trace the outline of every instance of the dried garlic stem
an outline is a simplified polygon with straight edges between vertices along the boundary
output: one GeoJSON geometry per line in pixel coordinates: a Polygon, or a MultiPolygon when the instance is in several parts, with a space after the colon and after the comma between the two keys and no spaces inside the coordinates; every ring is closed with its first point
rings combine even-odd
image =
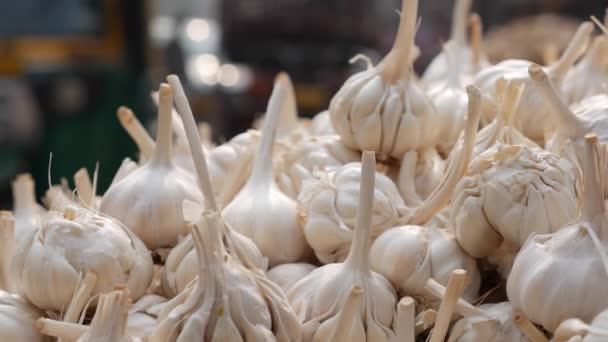
{"type": "Polygon", "coordinates": [[[448,280],[445,296],[441,302],[434,328],[431,334],[430,342],[439,342],[444,341],[458,298],[461,296],[468,281],[467,271],[460,269],[458,269],[453,271],[448,280]]]}
{"type": "Polygon", "coordinates": [[[77,192],[79,197],[86,207],[90,207],[92,206],[95,195],[89,174],[86,168],[80,168],[74,175],[74,181],[76,186],[77,192]]]}
{"type": "Polygon", "coordinates": [[[412,297],[406,296],[399,301],[397,305],[397,309],[395,326],[396,340],[403,342],[415,342],[415,302],[412,297]]]}
{"type": "Polygon", "coordinates": [[[359,286],[356,285],[351,288],[343,306],[336,315],[321,325],[314,337],[313,342],[334,341],[351,341],[355,336],[358,337],[366,335],[360,322],[357,327],[355,321],[360,319],[360,314],[359,309],[363,302],[363,289],[359,286]]]}
{"type": "Polygon", "coordinates": [[[478,126],[481,113],[481,95],[479,89],[474,86],[470,85],[466,87],[469,100],[467,117],[464,132],[464,140],[463,145],[456,160],[456,165],[450,166],[447,174],[443,179],[440,184],[428,197],[421,205],[416,208],[414,214],[407,224],[422,225],[432,218],[435,213],[446,205],[451,197],[456,185],[465,173],[469,165],[475,144],[478,126]]]}
{"type": "Polygon", "coordinates": [[[559,52],[558,48],[555,43],[548,43],[546,44],[545,44],[542,50],[542,57],[544,65],[550,65],[556,62],[559,58],[559,52]]]}
{"type": "MultiPolygon", "coordinates": [[[[473,306],[465,300],[461,298],[459,298],[456,303],[455,311],[464,317],[477,316],[487,316],[485,312],[477,307],[473,306]]],[[[425,284],[425,292],[430,295],[442,301],[446,294],[446,288],[430,277],[425,284]]]]}
{"type": "MultiPolygon", "coordinates": [[[[597,146],[598,138],[596,134],[587,134],[585,137],[585,151],[583,161],[583,173],[584,187],[582,209],[581,215],[588,222],[596,222],[596,218],[605,216],[605,205],[603,193],[604,186],[602,175],[598,174],[603,168],[603,162],[601,165],[597,157],[602,155],[597,146]]],[[[605,225],[601,224],[595,224],[590,226],[601,238],[607,238],[605,230],[605,225]]]]}
{"type": "Polygon", "coordinates": [[[11,211],[0,211],[0,289],[13,293],[15,290],[14,286],[11,280],[10,272],[10,268],[15,246],[15,224],[13,215],[11,211]]]}
{"type": "Polygon", "coordinates": [[[548,342],[548,340],[542,332],[535,326],[521,313],[518,312],[514,314],[514,321],[517,326],[531,342],[548,342]]]}
{"type": "Polygon", "coordinates": [[[35,187],[34,182],[32,177],[30,173],[18,174],[12,184],[12,190],[14,202],[13,205],[15,211],[27,210],[32,207],[37,205],[35,195],[35,187]]]}
{"type": "Polygon", "coordinates": [[[157,140],[154,152],[151,161],[152,162],[158,165],[171,165],[172,161],[172,124],[171,126],[172,118],[171,114],[172,110],[173,95],[171,87],[167,84],[160,84],[159,94],[158,119],[159,121],[157,127],[157,140]]]}
{"type": "Polygon", "coordinates": [[[63,322],[73,323],[77,323],[81,313],[90,297],[96,285],[97,280],[97,276],[95,272],[89,269],[80,283],[77,287],[76,291],[67,309],[63,318],[63,322]]]}
{"type": "Polygon", "coordinates": [[[54,337],[65,339],[71,341],[76,341],[90,329],[88,326],[80,325],[81,324],[62,322],[53,320],[45,318],[41,318],[36,321],[35,327],[42,334],[54,337]]]}
{"type": "Polygon", "coordinates": [[[570,341],[571,338],[576,337],[582,337],[586,335],[589,331],[590,327],[585,323],[579,319],[573,318],[572,319],[568,319],[562,322],[555,331],[553,335],[553,341],[558,342],[565,342],[570,341]]]}
{"type": "Polygon", "coordinates": [[[590,18],[598,27],[604,34],[608,35],[608,28],[606,27],[608,24],[608,11],[607,14],[605,16],[605,24],[602,24],[596,17],[592,15],[590,18]]]}
{"type": "Polygon", "coordinates": [[[124,106],[118,107],[117,113],[118,119],[122,126],[127,132],[136,144],[142,155],[147,158],[151,155],[154,149],[154,142],[139,120],[135,116],[131,109],[124,106]]]}
{"type": "Polygon", "coordinates": [[[381,73],[384,80],[391,83],[395,83],[400,80],[408,80],[411,66],[409,58],[414,41],[416,30],[417,20],[418,0],[402,0],[402,7],[400,15],[400,21],[396,37],[392,49],[381,63],[383,65],[381,73]]]}
{"type": "Polygon", "coordinates": [[[428,329],[434,325],[437,318],[437,311],[432,309],[428,309],[422,313],[416,318],[415,327],[415,335],[417,335],[428,329]]]}
{"type": "Polygon", "coordinates": [[[590,39],[590,35],[594,29],[592,22],[585,22],[584,24],[580,25],[570,43],[557,62],[550,66],[550,73],[560,79],[561,79],[565,76],[567,72],[581,55],[583,54],[586,49],[590,39]]]}
{"type": "Polygon", "coordinates": [[[198,129],[196,123],[179,77],[175,75],[170,75],[166,78],[174,92],[174,100],[179,113],[182,119],[194,161],[195,168],[197,172],[199,182],[204,196],[207,209],[214,211],[218,211],[218,208],[212,188],[205,156],[200,140],[198,129]]]}
{"type": "Polygon", "coordinates": [[[466,31],[467,17],[471,9],[472,1],[470,0],[457,0],[454,7],[453,12],[452,19],[451,36],[451,40],[455,41],[459,47],[465,47],[467,42],[466,35],[466,31]]]}
{"type": "Polygon", "coordinates": [[[570,110],[557,91],[549,80],[546,74],[540,66],[536,64],[532,64],[528,70],[530,77],[549,105],[554,110],[550,111],[556,116],[557,122],[557,126],[563,133],[568,135],[571,137],[582,137],[587,131],[585,127],[584,122],[573,113],[570,110]]]}
{"type": "Polygon", "coordinates": [[[482,38],[483,32],[483,28],[480,16],[476,13],[472,13],[469,18],[470,32],[471,37],[470,42],[472,54],[472,60],[474,68],[474,72],[479,72],[481,59],[483,54],[483,43],[482,38]]]}

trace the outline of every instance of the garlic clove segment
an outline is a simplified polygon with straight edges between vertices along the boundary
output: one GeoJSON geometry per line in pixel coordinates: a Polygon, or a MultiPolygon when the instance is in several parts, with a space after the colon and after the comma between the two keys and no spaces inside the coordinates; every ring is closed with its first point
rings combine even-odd
{"type": "Polygon", "coordinates": [[[115,284],[127,284],[134,299],[142,297],[153,277],[153,265],[150,253],[140,239],[126,227],[114,220],[94,213],[89,210],[71,205],[62,212],[50,211],[36,228],[15,251],[11,269],[12,278],[16,283],[19,295],[43,310],[60,311],[68,306],[79,280],[80,274],[90,270],[96,273],[98,279],[93,294],[109,292],[115,284]],[[43,264],[39,260],[47,260],[43,264]]]}
{"type": "Polygon", "coordinates": [[[286,294],[293,285],[316,269],[316,266],[306,263],[289,263],[276,266],[269,270],[266,274],[269,280],[277,284],[286,294]]]}
{"type": "MultiPolygon", "coordinates": [[[[482,69],[475,78],[475,83],[484,93],[483,104],[484,108],[490,108],[494,106],[492,99],[495,95],[495,83],[500,77],[509,80],[520,80],[526,83],[526,91],[523,95],[519,108],[515,116],[515,127],[522,131],[524,135],[535,141],[542,141],[546,131],[552,129],[554,123],[550,119],[551,111],[530,83],[527,70],[532,63],[524,60],[505,60],[495,65],[482,69]]],[[[569,45],[558,61],[549,66],[545,67],[546,72],[556,85],[561,85],[567,72],[578,58],[583,55],[586,50],[594,25],[590,22],[586,22],[580,25],[569,45]]],[[[484,111],[484,113],[492,113],[492,111],[484,111]]]]}
{"type": "Polygon", "coordinates": [[[101,212],[115,218],[127,226],[144,241],[147,247],[153,250],[163,247],[170,247],[176,244],[179,236],[184,236],[188,233],[186,223],[181,214],[181,203],[186,199],[197,202],[202,202],[202,198],[191,175],[174,165],[172,154],[172,130],[171,125],[172,91],[168,84],[162,84],[159,93],[160,104],[159,109],[158,134],[158,141],[155,147],[154,153],[143,166],[132,172],[110,187],[103,197],[100,208],[101,212]]]}
{"type": "Polygon", "coordinates": [[[331,100],[329,108],[332,125],[347,147],[360,151],[367,150],[375,151],[378,159],[382,161],[391,157],[400,159],[406,151],[435,146],[440,138],[442,124],[430,100],[410,76],[412,67],[410,58],[415,34],[418,0],[403,0],[400,24],[394,44],[391,50],[378,65],[351,76],[331,100]]]}
{"type": "Polygon", "coordinates": [[[5,341],[47,342],[51,341],[51,337],[46,337],[35,328],[35,321],[44,316],[43,312],[20,297],[0,290],[0,340],[5,341]]]}
{"type": "Polygon", "coordinates": [[[289,197],[280,190],[274,178],[272,162],[273,154],[273,148],[279,116],[286,100],[287,88],[287,80],[285,74],[279,74],[276,80],[274,89],[268,104],[267,115],[262,134],[262,140],[257,153],[250,178],[234,199],[223,209],[222,214],[228,224],[238,232],[252,239],[259,248],[263,255],[268,258],[270,266],[285,263],[303,261],[310,253],[310,249],[302,231],[301,225],[298,219],[298,203],[289,197]]]}
{"type": "Polygon", "coordinates": [[[396,293],[386,278],[370,269],[369,262],[369,252],[373,202],[374,195],[375,163],[374,152],[363,152],[361,167],[361,180],[359,202],[354,238],[348,256],[344,262],[325,265],[316,269],[307,276],[295,284],[289,291],[287,295],[294,309],[304,324],[304,329],[309,332],[304,336],[312,336],[319,331],[325,322],[333,317],[337,316],[345,304],[350,290],[354,285],[364,289],[362,304],[358,308],[356,316],[365,329],[366,339],[376,341],[388,341],[394,334],[391,329],[394,318],[394,309],[396,302],[396,293]]]}
{"type": "Polygon", "coordinates": [[[507,282],[507,294],[510,301],[516,309],[520,311],[533,322],[541,325],[550,332],[554,331],[562,320],[567,317],[577,317],[589,321],[608,306],[608,289],[603,285],[608,278],[608,264],[606,234],[607,223],[603,192],[603,176],[601,172],[602,156],[598,150],[597,136],[589,135],[585,139],[583,149],[578,139],[579,150],[583,172],[583,193],[581,207],[578,218],[553,234],[532,235],[521,249],[515,260],[507,282]]]}

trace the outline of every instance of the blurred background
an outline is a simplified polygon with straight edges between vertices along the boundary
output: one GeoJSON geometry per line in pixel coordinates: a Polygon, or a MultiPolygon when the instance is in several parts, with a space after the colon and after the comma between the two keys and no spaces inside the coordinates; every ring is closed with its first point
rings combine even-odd
{"type": "MultiPolygon", "coordinates": [[[[0,208],[11,207],[10,182],[19,172],[31,172],[36,180],[38,196],[46,191],[49,154],[53,151],[52,182],[57,183],[60,177],[71,179],[76,170],[86,166],[91,174],[99,161],[99,191],[105,191],[124,156],[135,156],[135,147],[116,119],[116,110],[121,104],[130,107],[153,135],[156,113],[149,94],[170,73],[178,74],[183,81],[197,119],[211,124],[215,141],[219,143],[250,127],[254,118],[264,111],[274,76],[280,70],[288,71],[295,83],[300,115],[311,116],[326,108],[332,96],[348,76],[362,65],[348,65],[348,59],[358,53],[364,53],[376,62],[390,49],[397,27],[400,0],[126,0],[22,0],[0,2],[0,208]]],[[[578,23],[592,15],[603,18],[607,0],[475,0],[473,10],[481,15],[484,26],[484,46],[491,59],[524,58],[541,63],[546,41],[552,42],[550,48],[558,53],[568,42],[578,23]]],[[[418,11],[422,19],[416,41],[422,52],[414,68],[421,73],[449,36],[453,0],[422,0],[418,11]]]]}

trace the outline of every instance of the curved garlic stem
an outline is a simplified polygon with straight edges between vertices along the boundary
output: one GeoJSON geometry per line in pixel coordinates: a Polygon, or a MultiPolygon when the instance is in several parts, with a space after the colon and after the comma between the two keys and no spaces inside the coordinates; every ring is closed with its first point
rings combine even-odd
{"type": "Polygon", "coordinates": [[[78,320],[94,289],[96,285],[97,280],[97,276],[95,272],[90,269],[81,280],[77,286],[76,291],[65,313],[63,318],[63,322],[72,323],[77,323],[78,320]]]}
{"type": "Polygon", "coordinates": [[[469,13],[471,9],[472,1],[470,0],[456,0],[455,5],[453,9],[452,19],[451,36],[451,40],[455,41],[459,47],[465,47],[467,42],[466,31],[467,18],[469,13]]]}
{"type": "Polygon", "coordinates": [[[95,315],[91,322],[90,328],[85,335],[80,338],[79,341],[95,341],[99,339],[99,341],[122,341],[126,336],[126,329],[128,317],[128,312],[131,302],[126,287],[120,287],[106,294],[100,295],[95,315]]]}
{"type": "MultiPolygon", "coordinates": [[[[173,131],[178,138],[178,140],[186,141],[186,135],[183,123],[181,118],[177,111],[173,108],[173,104],[171,107],[171,124],[173,131]]],[[[152,91],[150,95],[157,108],[159,107],[159,91],[152,91]]]]}
{"type": "MultiPolygon", "coordinates": [[[[456,312],[464,317],[477,316],[488,316],[485,311],[468,303],[465,299],[459,298],[456,303],[455,310],[456,312]]],[[[435,280],[431,278],[429,278],[426,283],[424,288],[426,293],[442,301],[446,294],[446,288],[435,280]]]]}
{"type": "Polygon", "coordinates": [[[577,336],[582,337],[586,335],[590,331],[590,326],[585,323],[579,319],[574,318],[568,319],[562,322],[555,331],[553,335],[553,341],[558,342],[567,342],[572,338],[577,336]]]}
{"type": "Polygon", "coordinates": [[[124,106],[120,106],[117,111],[117,116],[122,126],[127,132],[136,144],[142,155],[147,158],[153,153],[155,143],[141,123],[135,116],[131,109],[124,106]]]}
{"type": "Polygon", "coordinates": [[[91,182],[89,174],[86,168],[80,168],[74,175],[74,181],[77,190],[78,196],[85,206],[89,208],[92,206],[95,195],[93,190],[93,186],[91,182]]]}
{"type": "Polygon", "coordinates": [[[573,113],[570,110],[548,78],[547,75],[540,66],[536,64],[531,64],[528,70],[529,75],[536,87],[545,99],[548,105],[552,107],[552,113],[555,113],[557,126],[560,131],[570,137],[582,137],[587,131],[584,122],[573,113]]]}
{"type": "Polygon", "coordinates": [[[364,151],[362,155],[361,168],[360,193],[353,238],[351,247],[348,255],[344,263],[346,267],[349,267],[357,271],[366,273],[370,272],[369,261],[370,235],[371,216],[373,205],[375,182],[375,153],[371,151],[364,151]]]}
{"type": "Polygon", "coordinates": [[[286,73],[283,72],[278,74],[275,80],[275,86],[268,103],[264,125],[262,129],[262,140],[258,147],[257,153],[253,163],[252,171],[245,187],[255,185],[269,185],[273,180],[273,176],[272,157],[274,141],[277,134],[277,127],[279,123],[280,117],[287,104],[286,98],[288,93],[288,89],[290,81],[286,73]]]}
{"type": "Polygon", "coordinates": [[[467,117],[464,132],[464,141],[454,167],[450,166],[448,172],[439,185],[427,198],[423,203],[416,208],[409,224],[418,225],[422,225],[432,218],[435,213],[446,205],[451,197],[456,185],[465,173],[471,159],[476,138],[479,121],[481,114],[481,95],[479,89],[474,86],[470,85],[466,88],[469,100],[467,117]]]}
{"type": "Polygon", "coordinates": [[[197,127],[192,112],[181,83],[178,76],[174,75],[169,75],[167,79],[174,93],[174,100],[183,122],[195,167],[198,177],[200,187],[204,196],[206,208],[217,212],[218,208],[212,187],[205,156],[202,146],[200,143],[200,138],[197,127]]]}
{"type": "Polygon", "coordinates": [[[453,271],[448,280],[448,282],[445,295],[440,305],[436,322],[430,338],[430,342],[440,342],[444,341],[446,335],[449,327],[454,309],[459,298],[461,296],[468,281],[467,271],[460,269],[458,269],[453,271]]]}
{"type": "Polygon", "coordinates": [[[154,153],[150,161],[159,165],[171,165],[172,161],[172,128],[171,124],[172,118],[171,114],[172,112],[172,108],[173,96],[171,88],[168,84],[160,84],[159,95],[158,120],[157,133],[157,140],[154,153]]]}
{"type": "Polygon", "coordinates": [[[415,300],[411,297],[407,296],[403,298],[398,302],[397,307],[395,326],[396,340],[403,342],[415,342],[415,300]]]}
{"type": "Polygon", "coordinates": [[[548,340],[540,330],[535,326],[521,313],[518,312],[514,314],[514,321],[517,326],[531,342],[548,342],[548,340]]]}
{"type": "MultiPolygon", "coordinates": [[[[600,153],[597,146],[598,139],[595,134],[589,134],[585,136],[585,143],[583,159],[583,192],[582,215],[588,222],[595,222],[596,218],[604,216],[605,210],[605,204],[603,194],[603,178],[600,173],[604,163],[600,163],[600,153]]],[[[605,239],[607,237],[602,230],[594,232],[605,239]]],[[[602,229],[604,225],[592,225],[593,228],[597,229],[596,226],[602,229]]]]}
{"type": "Polygon", "coordinates": [[[35,185],[32,176],[28,173],[26,173],[17,175],[15,180],[12,183],[13,207],[17,215],[19,211],[23,211],[28,210],[32,207],[37,205],[35,195],[35,185]]]}
{"type": "Polygon", "coordinates": [[[481,67],[481,61],[483,54],[483,40],[482,42],[483,29],[482,22],[480,16],[476,13],[470,14],[469,21],[470,29],[471,33],[470,42],[472,54],[473,71],[478,72],[481,67]]]}
{"type": "Polygon", "coordinates": [[[276,77],[281,79],[286,88],[286,93],[285,100],[282,107],[276,130],[276,135],[280,137],[287,135],[299,127],[296,96],[292,80],[286,72],[282,72],[276,77]]]}
{"type": "Polygon", "coordinates": [[[15,291],[14,285],[11,280],[10,269],[15,246],[15,226],[13,214],[9,211],[0,211],[0,288],[11,293],[15,291]]]}
{"type": "Polygon", "coordinates": [[[402,196],[408,206],[415,206],[421,204],[422,200],[416,191],[415,178],[415,171],[418,158],[418,152],[414,151],[408,151],[405,155],[402,160],[399,174],[398,179],[399,187],[402,196]]]}
{"type": "Polygon", "coordinates": [[[549,67],[549,73],[558,79],[562,79],[576,61],[585,51],[590,40],[590,36],[594,29],[592,22],[586,22],[581,24],[575,34],[570,43],[557,62],[556,62],[549,67]]]}
{"type": "Polygon", "coordinates": [[[381,73],[384,80],[391,83],[394,83],[400,80],[408,80],[410,73],[410,55],[414,41],[416,30],[417,20],[418,0],[402,0],[402,7],[400,15],[400,21],[396,37],[392,49],[387,55],[381,63],[383,65],[381,73]]]}
{"type": "Polygon", "coordinates": [[[543,64],[546,65],[550,65],[554,63],[559,59],[558,48],[555,43],[548,43],[543,46],[542,52],[542,56],[543,64]]]}
{"type": "Polygon", "coordinates": [[[69,341],[76,341],[90,329],[90,327],[74,323],[61,322],[46,318],[41,318],[36,321],[35,326],[38,331],[42,334],[54,337],[65,339],[69,341]]]}

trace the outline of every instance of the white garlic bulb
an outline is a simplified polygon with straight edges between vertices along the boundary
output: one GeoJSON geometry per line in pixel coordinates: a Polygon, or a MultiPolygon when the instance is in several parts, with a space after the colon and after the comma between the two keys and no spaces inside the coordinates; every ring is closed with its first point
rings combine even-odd
{"type": "MultiPolygon", "coordinates": [[[[443,51],[434,58],[426,69],[421,78],[422,82],[428,87],[433,85],[436,82],[442,82],[452,74],[463,80],[464,84],[469,84],[473,76],[483,67],[490,66],[484,55],[474,56],[478,52],[474,51],[474,44],[473,40],[478,38],[472,38],[471,47],[467,43],[467,26],[472,0],[456,0],[453,11],[452,17],[451,38],[443,45],[443,51]],[[455,73],[453,68],[459,69],[455,73]]],[[[479,21],[475,24],[479,26],[479,21]]]]}
{"type": "Polygon", "coordinates": [[[202,198],[191,175],[180,168],[175,166],[172,160],[172,130],[171,125],[172,91],[168,85],[162,84],[160,90],[160,97],[158,135],[158,140],[153,154],[143,166],[129,174],[109,188],[103,197],[100,208],[101,212],[117,219],[128,227],[152,250],[162,247],[169,247],[176,244],[179,236],[184,236],[188,233],[186,223],[181,214],[181,202],[186,199],[197,202],[202,202],[202,198]]]}
{"type": "MultiPolygon", "coordinates": [[[[180,82],[178,78],[170,76],[169,81],[176,94],[175,99],[183,119],[183,123],[190,149],[194,151],[191,156],[198,179],[198,184],[203,195],[206,208],[213,210],[219,210],[216,197],[213,191],[210,173],[207,168],[207,159],[200,144],[196,124],[192,116],[191,110],[180,82]]],[[[178,243],[168,254],[161,276],[161,285],[165,296],[171,298],[183,292],[187,286],[198,274],[198,258],[191,235],[189,234],[178,243]]],[[[268,265],[268,260],[261,253],[252,240],[236,231],[222,220],[221,236],[227,250],[230,255],[248,268],[266,270],[268,265]]],[[[191,223],[196,223],[204,210],[200,204],[186,200],[182,203],[183,219],[191,223]]]]}
{"type": "MultiPolygon", "coordinates": [[[[371,270],[369,264],[369,251],[374,192],[375,166],[374,152],[363,152],[361,164],[361,178],[359,202],[355,232],[350,251],[344,263],[329,264],[318,268],[294,285],[288,293],[288,297],[294,309],[304,324],[303,341],[315,340],[317,334],[322,334],[333,317],[339,316],[352,287],[360,287],[364,291],[360,305],[356,306],[356,316],[349,315],[351,322],[349,331],[355,328],[359,336],[356,340],[361,341],[388,341],[395,335],[391,328],[394,317],[394,308],[397,298],[394,290],[386,278],[371,270]]],[[[342,331],[347,336],[351,336],[350,332],[342,331]]]]}
{"type": "Polygon", "coordinates": [[[140,239],[127,228],[116,221],[96,214],[86,209],[69,205],[63,212],[49,211],[35,229],[15,251],[11,269],[12,279],[16,282],[18,294],[41,309],[59,311],[67,307],[79,280],[79,274],[91,269],[97,274],[98,280],[93,293],[109,292],[115,284],[127,284],[134,299],[141,298],[152,279],[153,267],[150,253],[140,239]],[[43,264],[39,260],[47,260],[43,264]]]}
{"type": "Polygon", "coordinates": [[[293,285],[306,276],[312,272],[317,266],[307,263],[289,263],[287,264],[283,264],[276,266],[269,270],[266,274],[269,280],[273,281],[276,285],[277,284],[286,294],[293,285]]]}
{"type": "Polygon", "coordinates": [[[198,257],[199,276],[181,293],[167,303],[159,314],[157,326],[150,337],[150,342],[214,340],[221,337],[228,341],[260,340],[299,341],[301,335],[300,324],[281,290],[266,278],[260,270],[250,271],[227,255],[221,241],[221,219],[218,213],[211,211],[205,211],[192,231],[192,235],[198,257]]]}
{"type": "Polygon", "coordinates": [[[333,127],[331,121],[329,110],[325,110],[320,112],[313,117],[311,121],[311,126],[310,124],[309,130],[312,135],[319,136],[332,135],[336,135],[336,132],[333,127]]]}
{"type": "Polygon", "coordinates": [[[561,91],[564,96],[567,103],[570,104],[576,103],[587,97],[599,94],[606,93],[606,79],[608,79],[608,36],[603,35],[595,37],[590,48],[584,57],[572,68],[567,73],[561,87],[561,91]]]}
{"type": "Polygon", "coordinates": [[[434,146],[439,142],[442,128],[450,123],[442,122],[437,114],[433,105],[411,76],[412,72],[410,58],[416,28],[418,0],[403,0],[401,19],[393,48],[377,66],[351,76],[331,100],[329,108],[331,120],[335,130],[347,147],[357,150],[371,150],[377,152],[377,158],[382,161],[391,157],[399,159],[408,151],[434,146]]]}
{"type": "MultiPolygon", "coordinates": [[[[587,134],[594,134],[599,138],[603,154],[607,153],[608,133],[608,95],[596,95],[585,99],[579,103],[573,105],[571,109],[566,105],[563,99],[551,82],[546,73],[537,65],[532,65],[529,69],[529,74],[535,86],[544,98],[548,106],[552,109],[551,114],[556,127],[554,131],[547,133],[546,148],[555,153],[565,154],[564,147],[569,139],[576,138],[582,138],[587,134]]],[[[608,164],[603,165],[604,176],[608,175],[608,164]]],[[[605,186],[604,192],[608,195],[608,184],[604,184],[605,186]]],[[[608,163],[608,158],[602,159],[608,163]]]]}
{"type": "Polygon", "coordinates": [[[267,115],[263,132],[262,141],[255,159],[251,175],[247,182],[233,200],[223,209],[222,214],[228,224],[237,231],[253,240],[272,266],[283,263],[303,261],[310,253],[310,248],[307,243],[301,228],[301,224],[298,219],[298,206],[297,202],[282,192],[275,181],[272,162],[273,156],[273,147],[276,134],[277,121],[283,107],[287,91],[285,74],[278,74],[274,88],[268,104],[267,115]]]}
{"type": "Polygon", "coordinates": [[[16,295],[5,292],[0,290],[0,340],[5,341],[42,342],[50,342],[51,338],[43,336],[35,327],[36,320],[44,316],[43,312],[16,295]]]}
{"type": "MultiPolygon", "coordinates": [[[[454,235],[450,230],[409,225],[392,228],[381,234],[373,243],[370,250],[370,264],[372,269],[388,278],[395,288],[400,292],[419,299],[424,302],[429,300],[424,295],[424,287],[428,278],[433,278],[441,284],[446,285],[449,277],[455,269],[465,269],[471,280],[462,298],[472,301],[477,298],[481,280],[476,261],[461,249],[454,235]]],[[[433,306],[438,303],[432,302],[424,303],[423,307],[433,306]]]]}
{"type": "Polygon", "coordinates": [[[360,160],[360,153],[346,147],[338,136],[334,135],[328,136],[308,136],[304,138],[291,148],[287,148],[285,152],[281,153],[281,157],[278,163],[282,172],[278,174],[277,181],[282,191],[294,199],[298,197],[302,189],[302,185],[305,180],[314,178],[315,171],[328,171],[344,165],[347,163],[360,160]]]}
{"type": "MultiPolygon", "coordinates": [[[[514,119],[515,127],[521,131],[527,137],[535,141],[542,141],[546,131],[552,128],[553,122],[549,118],[550,110],[543,100],[529,83],[528,68],[532,63],[525,60],[505,60],[497,64],[483,69],[475,77],[475,83],[481,90],[483,94],[483,105],[486,109],[495,107],[493,101],[496,81],[501,78],[511,81],[518,80],[525,82],[527,91],[523,95],[520,106],[514,119]]],[[[590,21],[581,24],[566,50],[557,62],[545,68],[549,76],[557,85],[561,85],[566,74],[573,64],[586,50],[594,26],[590,21]]],[[[491,114],[493,110],[484,110],[484,114],[491,114]]],[[[492,118],[486,118],[488,122],[492,118]]]]}
{"type": "Polygon", "coordinates": [[[26,236],[35,229],[45,211],[36,201],[35,186],[34,181],[30,174],[19,174],[12,183],[13,203],[13,213],[15,221],[15,237],[18,243],[26,236]]]}
{"type": "MultiPolygon", "coordinates": [[[[583,172],[584,191],[579,217],[554,233],[533,235],[527,240],[517,256],[507,282],[507,295],[513,306],[522,312],[532,321],[541,325],[550,332],[554,331],[562,320],[569,317],[576,317],[589,321],[608,306],[608,288],[604,285],[608,279],[608,265],[606,233],[608,222],[606,217],[603,190],[603,176],[601,172],[602,158],[598,151],[597,137],[590,135],[585,138],[584,151],[580,153],[583,172]]],[[[558,213],[559,209],[550,212],[558,213]]]]}
{"type": "Polygon", "coordinates": [[[576,318],[570,318],[560,323],[555,332],[552,341],[557,342],[598,342],[605,341],[608,337],[608,310],[604,310],[596,316],[590,324],[587,324],[581,320],[576,318]]]}

